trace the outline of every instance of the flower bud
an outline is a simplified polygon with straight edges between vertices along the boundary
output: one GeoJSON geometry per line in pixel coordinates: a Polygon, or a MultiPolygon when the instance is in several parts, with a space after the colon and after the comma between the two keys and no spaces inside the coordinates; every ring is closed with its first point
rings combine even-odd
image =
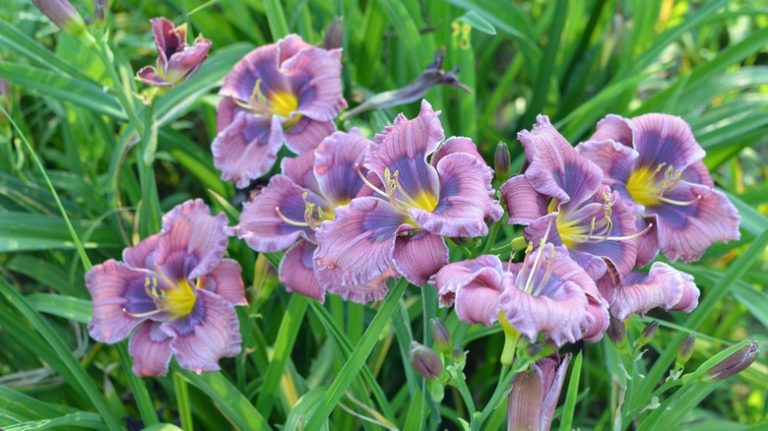
{"type": "Polygon", "coordinates": [[[626,338],[626,327],[624,321],[611,316],[609,325],[607,329],[607,334],[609,338],[614,344],[619,345],[623,343],[626,338]]]}
{"type": "Polygon", "coordinates": [[[109,3],[108,0],[94,0],[94,14],[93,18],[94,22],[102,22],[105,18],[105,14],[109,7],[109,3]]]}
{"type": "Polygon", "coordinates": [[[68,0],[32,0],[35,6],[56,25],[62,30],[76,36],[82,33],[85,29],[85,23],[81,16],[68,0]]]}
{"type": "Polygon", "coordinates": [[[747,345],[738,350],[707,371],[707,378],[714,380],[723,380],[736,374],[750,366],[757,358],[759,351],[757,343],[753,341],[747,345]]]}
{"type": "MultiPolygon", "coordinates": [[[[0,105],[6,112],[10,113],[11,108],[12,104],[11,97],[12,97],[9,83],[6,80],[0,79],[0,105]]],[[[0,115],[0,123],[7,118],[5,115],[0,115]]]]}
{"type": "Polygon", "coordinates": [[[323,48],[327,50],[335,49],[343,47],[343,41],[344,35],[343,22],[342,18],[337,16],[338,17],[334,17],[326,32],[324,36],[323,43],[323,48]]]}
{"type": "Polygon", "coordinates": [[[439,350],[445,353],[450,351],[452,347],[451,336],[448,330],[445,325],[440,319],[436,318],[432,318],[430,321],[432,335],[434,340],[435,344],[439,350]]]}
{"type": "Polygon", "coordinates": [[[511,159],[509,149],[506,143],[499,141],[496,147],[494,158],[494,171],[496,179],[501,183],[505,182],[509,178],[511,159]]]}
{"type": "Polygon", "coordinates": [[[638,347],[646,346],[653,338],[659,327],[659,322],[654,320],[654,321],[648,324],[643,330],[637,342],[638,347]]]}
{"type": "Polygon", "coordinates": [[[443,364],[434,351],[419,343],[414,341],[412,341],[410,345],[409,358],[410,363],[414,370],[425,378],[431,380],[436,378],[442,374],[443,368],[443,364]]]}
{"type": "Polygon", "coordinates": [[[681,344],[679,348],[675,363],[675,368],[680,368],[686,364],[692,356],[694,350],[695,338],[694,334],[689,334],[681,344]]]}

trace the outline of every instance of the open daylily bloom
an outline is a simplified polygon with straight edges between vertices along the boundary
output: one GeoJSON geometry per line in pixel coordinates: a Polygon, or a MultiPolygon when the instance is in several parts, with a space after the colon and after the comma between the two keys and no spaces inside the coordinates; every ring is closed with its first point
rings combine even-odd
{"type": "Polygon", "coordinates": [[[653,308],[662,307],[667,310],[690,312],[694,310],[698,304],[699,290],[696,286],[691,275],[677,270],[662,262],[654,262],[651,267],[649,273],[632,272],[620,282],[611,282],[609,277],[602,279],[598,284],[601,293],[608,301],[610,305],[610,313],[618,319],[623,320],[635,313],[644,314],[653,308]]]}
{"type": "Polygon", "coordinates": [[[507,425],[507,431],[548,431],[550,427],[570,360],[570,354],[562,358],[554,357],[543,358],[532,365],[531,369],[520,373],[515,376],[512,383],[512,390],[509,396],[509,401],[507,425]]]}
{"type": "MultiPolygon", "coordinates": [[[[654,243],[640,248],[653,250],[655,243],[669,259],[689,261],[698,259],[710,245],[716,242],[739,239],[740,216],[724,194],[714,189],[714,184],[702,160],[705,153],[692,134],[689,125],[681,118],[663,114],[647,114],[630,119],[609,115],[598,123],[597,130],[590,140],[578,146],[580,153],[597,164],[605,174],[604,181],[632,204],[640,216],[655,224],[653,231],[644,236],[644,241],[654,243]]],[[[640,264],[645,264],[654,256],[646,251],[641,254],[640,264]]]]}
{"type": "Polygon", "coordinates": [[[551,232],[546,241],[568,248],[572,258],[582,265],[596,281],[608,270],[604,260],[610,261],[620,274],[628,274],[634,266],[637,252],[634,239],[637,235],[635,215],[610,188],[602,185],[603,174],[597,165],[580,155],[550,123],[548,117],[540,115],[532,130],[519,133],[518,138],[525,149],[528,165],[523,173],[508,180],[500,189],[510,214],[509,223],[526,225],[525,234],[527,239],[536,242],[542,239],[545,232],[551,232]],[[548,229],[553,224],[557,229],[548,229]]]}
{"type": "Polygon", "coordinates": [[[146,66],[138,71],[137,78],[148,85],[156,87],[169,87],[179,84],[196,71],[207,57],[211,44],[210,40],[199,37],[191,46],[186,44],[186,24],[174,28],[173,23],[165,18],[159,17],[150,20],[158,55],[156,66],[146,66]]]}
{"type": "Polygon", "coordinates": [[[222,171],[222,179],[235,181],[238,188],[245,188],[250,181],[267,173],[275,163],[278,151],[284,142],[294,153],[304,153],[317,147],[324,138],[336,130],[334,120],[340,109],[347,105],[342,96],[341,71],[341,49],[325,50],[308,44],[296,35],[290,35],[273,44],[256,48],[239,61],[225,78],[220,93],[223,97],[218,108],[217,128],[218,134],[212,144],[215,166],[222,171]]]}
{"type": "Polygon", "coordinates": [[[241,348],[240,325],[233,305],[246,305],[246,301],[240,266],[236,261],[223,258],[229,240],[225,230],[227,219],[223,212],[214,217],[205,203],[198,199],[178,205],[163,217],[163,230],[124,250],[122,263],[111,259],[92,268],[86,275],[86,285],[93,299],[93,316],[88,326],[90,335],[96,340],[111,344],[127,338],[136,327],[129,344],[129,351],[133,359],[133,372],[140,376],[165,375],[172,353],[182,367],[197,372],[219,370],[218,359],[237,355],[241,348]]]}
{"type": "Polygon", "coordinates": [[[411,121],[400,114],[392,125],[376,136],[365,166],[371,171],[366,177],[360,171],[360,176],[375,195],[354,199],[349,206],[339,209],[334,220],[323,223],[317,233],[318,248],[315,257],[317,273],[322,286],[362,285],[380,276],[392,267],[414,284],[421,285],[447,262],[448,250],[442,237],[471,237],[485,235],[488,231],[486,219],[498,220],[502,215],[502,208],[492,199],[493,191],[491,187],[492,171],[481,159],[473,142],[466,138],[450,138],[438,147],[445,137],[437,115],[427,101],[422,101],[420,114],[411,121]],[[434,152],[430,163],[427,158],[434,152]]]}
{"type": "MultiPolygon", "coordinates": [[[[245,202],[239,224],[231,230],[253,249],[260,252],[271,252],[287,250],[279,269],[279,276],[286,289],[323,301],[326,290],[317,280],[314,273],[315,232],[323,221],[333,220],[336,209],[347,204],[353,199],[370,193],[362,179],[357,173],[358,165],[362,163],[371,143],[354,128],[350,133],[335,132],[324,140],[317,149],[294,158],[284,159],[282,168],[283,174],[274,176],[267,187],[250,202],[245,202]]],[[[329,290],[351,300],[362,302],[381,299],[386,293],[386,275],[364,285],[350,286],[328,286],[329,290]]]]}

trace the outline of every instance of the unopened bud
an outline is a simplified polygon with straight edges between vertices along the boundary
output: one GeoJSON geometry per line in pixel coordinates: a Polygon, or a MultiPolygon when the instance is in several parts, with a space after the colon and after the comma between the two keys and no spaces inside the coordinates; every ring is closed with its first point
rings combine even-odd
{"type": "Polygon", "coordinates": [[[695,338],[694,334],[689,334],[681,344],[679,348],[675,363],[675,368],[681,368],[689,361],[692,356],[694,350],[695,338]]]}
{"type": "Polygon", "coordinates": [[[609,325],[607,329],[607,334],[609,338],[614,344],[619,345],[625,341],[626,337],[626,327],[624,321],[611,316],[609,325]]]}
{"type": "Polygon", "coordinates": [[[714,380],[723,380],[740,372],[750,366],[757,358],[759,351],[757,343],[753,341],[747,345],[738,350],[717,364],[707,372],[707,378],[714,380]]]}
{"type": "Polygon", "coordinates": [[[659,327],[659,321],[653,321],[646,326],[643,330],[638,340],[638,347],[646,346],[653,338],[659,327]]]}
{"type": "Polygon", "coordinates": [[[499,141],[496,147],[494,158],[494,171],[496,179],[501,183],[505,182],[509,178],[511,159],[509,149],[506,143],[499,141]]]}
{"type": "Polygon", "coordinates": [[[432,336],[435,344],[438,349],[443,352],[446,353],[450,351],[452,347],[451,336],[448,330],[445,325],[440,319],[436,318],[432,318],[430,321],[432,336]]]}
{"type": "Polygon", "coordinates": [[[85,29],[85,23],[81,16],[68,0],[32,0],[35,6],[56,25],[62,30],[76,36],[81,34],[85,29]]]}
{"type": "Polygon", "coordinates": [[[343,41],[344,35],[343,22],[342,18],[337,16],[338,17],[334,17],[326,32],[324,36],[323,43],[323,48],[327,50],[335,49],[343,47],[343,41]]]}
{"type": "Polygon", "coordinates": [[[434,351],[419,343],[414,341],[410,343],[409,360],[411,365],[415,371],[427,379],[434,379],[441,375],[443,370],[443,364],[434,351]]]}
{"type": "Polygon", "coordinates": [[[96,22],[100,22],[104,21],[106,12],[109,8],[109,4],[108,0],[94,0],[94,13],[93,20],[96,22]]]}
{"type": "MultiPolygon", "coordinates": [[[[10,86],[8,82],[0,78],[0,105],[6,112],[10,113],[11,107],[12,105],[11,100],[11,96],[12,98],[10,86]]],[[[0,123],[6,119],[6,115],[0,115],[0,123]]]]}

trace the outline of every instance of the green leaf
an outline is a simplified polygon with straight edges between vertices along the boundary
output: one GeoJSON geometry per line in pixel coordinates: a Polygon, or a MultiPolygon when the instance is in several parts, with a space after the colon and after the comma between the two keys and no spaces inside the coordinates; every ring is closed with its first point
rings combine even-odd
{"type": "Polygon", "coordinates": [[[579,352],[575,359],[571,368],[571,373],[566,393],[566,398],[564,403],[560,425],[560,431],[570,431],[572,428],[573,418],[576,406],[576,402],[578,397],[579,386],[583,357],[583,352],[579,352]]]}
{"type": "Polygon", "coordinates": [[[85,79],[85,76],[77,68],[62,60],[37,42],[20,31],[17,27],[0,19],[0,46],[11,51],[16,53],[43,68],[51,71],[69,75],[76,78],[85,79]]]}
{"type": "Polygon", "coordinates": [[[55,418],[45,419],[20,423],[4,427],[4,431],[27,431],[51,429],[67,429],[71,427],[77,427],[97,429],[103,429],[104,423],[99,415],[94,413],[80,412],[76,412],[67,415],[55,418]]]}
{"type": "Polygon", "coordinates": [[[26,297],[29,302],[37,311],[76,321],[84,324],[89,322],[91,318],[92,305],[90,301],[61,295],[42,293],[34,293],[26,297]]]}
{"type": "Polygon", "coordinates": [[[493,25],[480,15],[473,10],[469,10],[463,15],[457,18],[457,21],[468,24],[474,29],[490,35],[496,35],[496,30],[493,25]]]}

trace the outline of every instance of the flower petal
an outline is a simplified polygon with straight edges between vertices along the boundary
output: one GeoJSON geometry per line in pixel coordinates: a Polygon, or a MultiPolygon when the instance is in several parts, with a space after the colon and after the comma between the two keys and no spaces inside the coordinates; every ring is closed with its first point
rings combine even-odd
{"type": "Polygon", "coordinates": [[[321,196],[321,193],[314,172],[315,151],[300,153],[297,157],[290,158],[290,157],[283,158],[281,162],[281,170],[282,174],[290,178],[298,186],[309,190],[321,196]]]}
{"type": "Polygon", "coordinates": [[[448,155],[456,153],[467,153],[478,159],[481,163],[485,164],[486,162],[482,156],[478,151],[476,144],[469,138],[465,137],[450,137],[443,142],[438,146],[431,159],[431,164],[436,167],[442,158],[448,155]]]}
{"type": "Polygon", "coordinates": [[[215,267],[211,271],[206,278],[207,283],[205,284],[204,288],[218,295],[233,305],[247,305],[248,303],[245,294],[245,289],[242,277],[242,269],[240,265],[237,261],[230,259],[222,259],[220,263],[215,267]]]}
{"type": "Polygon", "coordinates": [[[258,82],[260,92],[265,95],[275,92],[290,90],[288,79],[279,70],[281,52],[278,44],[269,44],[257,48],[245,55],[241,60],[236,63],[229,74],[225,76],[220,92],[223,96],[236,98],[249,104],[255,88],[258,82]]]}
{"type": "Polygon", "coordinates": [[[394,251],[394,264],[398,271],[411,283],[417,286],[423,286],[433,274],[448,263],[448,249],[441,236],[422,231],[410,236],[398,236],[394,251]]]}
{"type": "Polygon", "coordinates": [[[298,106],[297,113],[318,121],[331,122],[337,115],[340,109],[346,106],[342,93],[341,72],[341,49],[335,49],[330,51],[315,47],[310,47],[301,50],[281,64],[281,71],[290,79],[294,92],[298,98],[298,106]]]}
{"type": "Polygon", "coordinates": [[[142,240],[134,246],[125,248],[122,254],[124,263],[132,268],[154,269],[154,253],[156,250],[158,242],[159,234],[155,234],[142,240]]]}
{"type": "Polygon", "coordinates": [[[145,272],[134,269],[111,259],[103,263],[95,266],[86,274],[85,279],[86,286],[92,298],[93,314],[92,318],[88,324],[88,329],[91,337],[101,342],[112,344],[125,339],[130,333],[143,319],[134,317],[126,311],[126,307],[130,305],[154,308],[154,304],[144,291],[145,272]]]}
{"type": "Polygon", "coordinates": [[[209,207],[200,199],[193,199],[178,205],[164,215],[162,220],[163,230],[158,242],[158,246],[155,259],[158,266],[165,266],[177,263],[180,255],[183,260],[183,267],[180,274],[174,271],[164,273],[169,276],[176,276],[178,280],[185,276],[190,279],[195,279],[208,273],[220,263],[228,244],[228,236],[225,231],[228,221],[224,212],[212,217],[209,207]]]}
{"type": "Polygon", "coordinates": [[[476,323],[491,326],[497,319],[501,290],[476,282],[472,282],[462,287],[456,294],[455,307],[457,315],[461,320],[471,324],[476,323]]]}
{"type": "Polygon", "coordinates": [[[333,286],[327,290],[338,295],[345,300],[363,304],[384,299],[388,291],[387,282],[390,278],[399,278],[399,274],[390,266],[388,269],[365,284],[351,285],[341,285],[333,286]]]}
{"type": "Polygon", "coordinates": [[[710,245],[719,241],[739,240],[740,236],[739,230],[740,218],[739,213],[724,194],[712,188],[682,181],[675,188],[664,194],[665,198],[681,202],[693,202],[688,205],[684,205],[664,203],[658,206],[647,208],[646,213],[656,215],[659,246],[666,257],[673,261],[680,259],[686,262],[699,259],[710,245]]]}
{"type": "Polygon", "coordinates": [[[318,147],[321,142],[335,131],[336,127],[334,121],[320,121],[314,120],[308,117],[301,117],[296,123],[285,129],[284,134],[285,142],[289,149],[297,153],[302,153],[310,151],[318,147]]]}
{"type": "Polygon", "coordinates": [[[329,289],[340,288],[345,285],[364,285],[389,269],[392,261],[396,240],[396,236],[404,222],[404,216],[396,211],[387,201],[371,197],[361,197],[353,200],[348,206],[337,209],[335,219],[330,222],[324,222],[316,233],[318,248],[315,255],[315,263],[316,273],[321,285],[329,289]]]}
{"type": "Polygon", "coordinates": [[[239,222],[231,231],[238,237],[245,240],[249,247],[260,252],[272,252],[284,250],[291,246],[300,238],[313,239],[315,235],[309,226],[297,226],[287,223],[280,215],[284,215],[287,219],[304,224],[306,203],[311,202],[317,205],[324,205],[322,199],[295,184],[291,179],[283,175],[275,175],[270,181],[269,185],[251,201],[244,203],[239,222]],[[306,202],[303,194],[307,193],[306,202]]]}
{"type": "Polygon", "coordinates": [[[213,293],[201,289],[196,291],[197,299],[194,309],[191,314],[181,319],[166,322],[161,325],[162,331],[173,338],[170,345],[172,351],[181,367],[197,372],[221,370],[218,361],[224,357],[232,357],[240,353],[242,341],[240,334],[238,318],[233,306],[224,299],[213,293]]]}
{"type": "Polygon", "coordinates": [[[443,236],[456,237],[472,237],[486,235],[488,231],[488,227],[485,221],[486,216],[496,222],[503,214],[503,210],[492,198],[494,192],[491,186],[491,182],[493,175],[492,170],[486,165],[467,153],[454,153],[441,159],[438,164],[437,169],[440,179],[440,193],[437,205],[432,212],[419,208],[410,208],[410,214],[414,221],[424,229],[443,236]]]}
{"type": "Polygon", "coordinates": [[[186,47],[181,51],[177,52],[170,57],[168,63],[164,76],[173,84],[177,84],[194,73],[201,65],[208,55],[209,50],[211,46],[211,41],[206,39],[199,39],[192,46],[186,47]]]}
{"type": "Polygon", "coordinates": [[[212,150],[214,158],[214,165],[222,172],[221,179],[235,181],[238,188],[243,188],[249,185],[250,180],[258,178],[268,172],[274,164],[283,138],[282,126],[278,118],[256,117],[241,110],[236,113],[232,122],[218,133],[212,144],[212,150]]]}
{"type": "Polygon", "coordinates": [[[285,253],[279,267],[279,277],[280,281],[289,292],[293,292],[317,299],[320,303],[324,303],[325,291],[320,285],[315,276],[314,269],[313,258],[316,246],[308,241],[300,240],[285,253]]]}
{"type": "Polygon", "coordinates": [[[705,152],[696,141],[689,126],[682,118],[665,114],[652,113],[633,118],[629,121],[633,130],[633,145],[639,155],[638,162],[640,166],[655,167],[662,164],[681,170],[704,158],[705,152]]]}
{"type": "Polygon", "coordinates": [[[160,329],[161,324],[157,322],[146,321],[140,325],[131,338],[129,344],[129,352],[132,359],[132,370],[135,375],[142,376],[163,376],[167,374],[169,364],[171,356],[170,342],[171,338],[160,329]]]}
{"type": "Polygon", "coordinates": [[[524,175],[517,175],[506,181],[500,188],[502,198],[505,202],[509,215],[508,224],[518,224],[527,225],[547,213],[548,198],[536,190],[524,175]]]}
{"type": "Polygon", "coordinates": [[[164,68],[167,63],[168,59],[185,45],[185,41],[183,38],[184,33],[179,33],[172,22],[163,17],[157,17],[150,20],[152,31],[160,62],[164,68]]]}
{"type": "Polygon", "coordinates": [[[147,85],[157,87],[168,87],[172,86],[172,83],[167,81],[159,75],[155,67],[151,66],[146,66],[137,71],[137,79],[147,85]]]}
{"type": "Polygon", "coordinates": [[[568,142],[551,124],[547,116],[539,115],[531,132],[523,131],[518,134],[518,138],[525,149],[526,157],[530,163],[524,174],[535,189],[545,195],[558,199],[560,204],[577,205],[593,195],[603,180],[603,174],[598,166],[580,155],[568,142]]]}
{"type": "Polygon", "coordinates": [[[503,270],[502,263],[496,255],[482,255],[474,259],[457,262],[446,265],[430,278],[430,283],[434,285],[438,291],[439,306],[446,307],[452,305],[456,297],[456,293],[467,285],[476,284],[498,291],[502,291],[502,278],[503,270]]]}
{"type": "Polygon", "coordinates": [[[624,320],[634,313],[644,314],[654,307],[662,307],[668,310],[677,309],[688,312],[693,310],[697,306],[699,293],[691,276],[675,269],[661,262],[657,262],[652,265],[649,274],[634,273],[626,280],[625,285],[614,288],[613,301],[610,307],[611,314],[619,319],[624,320]]]}
{"type": "Polygon", "coordinates": [[[632,147],[633,141],[633,128],[629,120],[613,114],[609,114],[598,122],[595,133],[590,137],[589,141],[605,141],[610,140],[628,147],[632,147]]]}
{"type": "Polygon", "coordinates": [[[507,431],[542,431],[550,429],[552,419],[562,387],[570,359],[570,354],[561,359],[549,357],[537,361],[530,370],[524,371],[516,375],[513,380],[512,389],[509,395],[509,402],[507,426],[507,431]]]}
{"type": "Polygon", "coordinates": [[[591,140],[580,144],[576,147],[577,151],[583,156],[597,165],[604,173],[603,183],[611,187],[622,194],[622,196],[629,198],[626,188],[626,183],[632,172],[634,163],[638,156],[637,152],[633,148],[612,140],[600,141],[593,141],[591,140]]]}
{"type": "Polygon", "coordinates": [[[359,195],[360,190],[365,186],[357,170],[361,172],[363,160],[370,147],[370,141],[362,136],[356,128],[347,133],[343,132],[335,132],[324,140],[317,149],[314,164],[314,174],[317,179],[322,195],[335,206],[344,205],[359,195]]]}

